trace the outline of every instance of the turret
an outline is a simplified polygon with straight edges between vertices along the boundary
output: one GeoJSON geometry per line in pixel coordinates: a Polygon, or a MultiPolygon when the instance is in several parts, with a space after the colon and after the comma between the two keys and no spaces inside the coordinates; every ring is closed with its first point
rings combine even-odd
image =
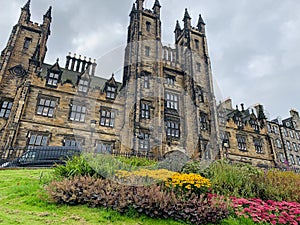
{"type": "Polygon", "coordinates": [[[155,0],[154,7],[153,5],[153,10],[154,14],[156,14],[159,18],[160,16],[160,10],[161,6],[159,0],[155,0]]]}
{"type": "Polygon", "coordinates": [[[174,31],[175,35],[175,42],[181,34],[182,31],[178,20],[176,22],[176,26],[174,31]]]}
{"type": "Polygon", "coordinates": [[[204,34],[205,30],[205,25],[206,25],[200,13],[199,15],[198,24],[197,25],[198,31],[203,32],[204,34]]]}
{"type": "Polygon", "coordinates": [[[191,18],[188,12],[187,8],[186,7],[183,21],[184,23],[184,28],[187,29],[191,29],[191,18]]]}
{"type": "Polygon", "coordinates": [[[136,0],[137,10],[142,11],[143,10],[143,6],[144,0],[136,0]]]}
{"type": "Polygon", "coordinates": [[[21,14],[19,19],[19,23],[24,23],[22,22],[28,23],[30,20],[31,15],[30,10],[30,0],[28,0],[26,4],[21,8],[21,14]]]}

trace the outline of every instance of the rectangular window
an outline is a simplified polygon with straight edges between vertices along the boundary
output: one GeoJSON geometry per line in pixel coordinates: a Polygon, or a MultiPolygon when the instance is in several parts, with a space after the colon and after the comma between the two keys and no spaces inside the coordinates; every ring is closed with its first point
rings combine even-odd
{"type": "Polygon", "coordinates": [[[290,133],[290,137],[293,138],[294,138],[294,135],[292,130],[290,130],[289,133],[290,133]]]}
{"type": "Polygon", "coordinates": [[[222,146],[226,148],[230,148],[230,144],[229,140],[230,134],[229,132],[221,132],[220,135],[220,137],[222,141],[222,146]]]}
{"type": "Polygon", "coordinates": [[[278,148],[282,148],[282,144],[280,140],[278,139],[276,139],[276,144],[278,148]]]}
{"type": "Polygon", "coordinates": [[[256,152],[256,153],[261,154],[263,153],[263,143],[262,139],[254,139],[254,144],[256,152]]]}
{"type": "Polygon", "coordinates": [[[286,137],[288,137],[288,133],[286,129],[284,128],[283,127],[283,132],[286,137]]]}
{"type": "Polygon", "coordinates": [[[71,103],[70,114],[69,119],[72,121],[81,122],[85,122],[86,112],[87,111],[86,106],[78,104],[79,103],[73,103],[72,105],[71,103]]]}
{"type": "Polygon", "coordinates": [[[173,121],[169,120],[171,121],[166,121],[167,129],[167,137],[170,138],[180,138],[180,122],[178,121],[173,121]]]}
{"type": "Polygon", "coordinates": [[[178,100],[179,102],[178,95],[176,94],[167,92],[166,95],[166,106],[169,110],[170,109],[178,110],[178,100]]]}
{"type": "Polygon", "coordinates": [[[300,140],[300,136],[298,132],[296,131],[295,133],[297,140],[300,140]]]}
{"type": "Polygon", "coordinates": [[[150,149],[150,135],[148,133],[142,132],[141,132],[139,136],[139,149],[142,151],[146,151],[147,153],[150,149]]]}
{"type": "Polygon", "coordinates": [[[283,164],[285,162],[285,158],[283,153],[280,152],[279,155],[280,160],[283,164]]]}
{"type": "Polygon", "coordinates": [[[251,127],[253,128],[255,132],[259,132],[259,126],[258,121],[251,119],[249,122],[251,127]]]}
{"type": "Polygon", "coordinates": [[[59,76],[60,78],[59,74],[51,72],[50,72],[47,78],[47,85],[55,87],[57,87],[59,80],[59,76]]]}
{"type": "Polygon", "coordinates": [[[102,126],[109,127],[114,127],[115,115],[115,111],[110,109],[104,108],[102,108],[101,111],[100,125],[102,126]]]}
{"type": "Polygon", "coordinates": [[[238,149],[242,151],[247,151],[246,141],[246,137],[244,136],[238,135],[236,136],[238,144],[238,149]]]}
{"type": "Polygon", "coordinates": [[[291,153],[290,156],[290,163],[293,165],[295,165],[295,162],[294,157],[291,153]]]}
{"type": "Polygon", "coordinates": [[[274,126],[274,133],[277,134],[279,133],[279,130],[277,126],[274,126]]]}
{"type": "Polygon", "coordinates": [[[207,131],[209,129],[208,122],[208,115],[205,113],[201,112],[200,115],[200,129],[203,130],[207,131]]]}
{"type": "Polygon", "coordinates": [[[28,146],[47,146],[48,144],[49,139],[49,135],[47,134],[38,134],[32,133],[34,134],[30,134],[28,138],[29,138],[28,142],[28,146]]]}
{"type": "Polygon", "coordinates": [[[150,56],[150,47],[149,46],[145,46],[145,56],[148,57],[150,56]]]}
{"type": "Polygon", "coordinates": [[[73,138],[67,137],[64,139],[64,146],[71,147],[81,147],[84,141],[82,140],[84,139],[79,139],[75,138],[77,139],[73,138]]]}
{"type": "Polygon", "coordinates": [[[146,28],[147,32],[150,32],[151,30],[151,24],[148,20],[146,23],[146,28]]]}
{"type": "Polygon", "coordinates": [[[197,72],[201,72],[201,64],[200,63],[196,63],[196,70],[197,72]]]}
{"type": "Polygon", "coordinates": [[[30,44],[32,41],[32,39],[27,37],[26,37],[24,41],[23,49],[27,50],[29,48],[30,44]]]}
{"type": "Polygon", "coordinates": [[[198,94],[198,98],[199,102],[203,103],[204,101],[204,92],[202,88],[199,88],[198,94]]]}
{"type": "Polygon", "coordinates": [[[195,46],[198,51],[199,49],[199,40],[195,39],[195,46]]]}
{"type": "Polygon", "coordinates": [[[107,153],[111,154],[113,151],[113,143],[111,142],[97,141],[96,144],[96,153],[107,154],[107,153]]]}
{"type": "Polygon", "coordinates": [[[87,93],[88,91],[89,86],[89,82],[88,80],[80,79],[78,85],[78,91],[83,93],[87,93]]]}
{"type": "Polygon", "coordinates": [[[288,150],[292,150],[291,147],[291,145],[289,141],[286,141],[286,145],[288,150]]]}
{"type": "Polygon", "coordinates": [[[144,77],[144,88],[147,88],[148,89],[150,85],[149,79],[150,79],[149,75],[147,74],[145,74],[144,77]]]}
{"type": "Polygon", "coordinates": [[[167,79],[167,84],[173,86],[174,86],[175,82],[175,77],[173,76],[167,76],[166,81],[167,79]]]}
{"type": "Polygon", "coordinates": [[[116,87],[111,86],[107,86],[106,89],[106,98],[111,99],[115,99],[116,95],[116,87]]]}
{"type": "Polygon", "coordinates": [[[150,108],[151,104],[152,103],[148,102],[141,101],[140,107],[141,113],[141,118],[146,119],[150,119],[150,108]]]}
{"type": "Polygon", "coordinates": [[[296,156],[297,160],[297,164],[300,166],[300,156],[296,156]]]}
{"type": "Polygon", "coordinates": [[[0,116],[1,118],[5,118],[5,119],[9,118],[10,113],[12,108],[13,103],[12,101],[4,100],[3,102],[2,100],[0,111],[0,116]]]}
{"type": "Polygon", "coordinates": [[[54,115],[54,111],[57,103],[57,99],[52,98],[48,97],[39,97],[38,100],[37,109],[36,114],[39,115],[49,117],[53,117],[54,115]]]}
{"type": "Polygon", "coordinates": [[[294,142],[292,143],[293,147],[293,150],[297,152],[298,151],[298,147],[296,143],[294,142]]]}

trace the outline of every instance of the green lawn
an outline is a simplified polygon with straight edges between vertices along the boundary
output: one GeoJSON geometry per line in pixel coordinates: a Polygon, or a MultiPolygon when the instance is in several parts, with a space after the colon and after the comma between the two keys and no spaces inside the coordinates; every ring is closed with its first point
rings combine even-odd
{"type": "Polygon", "coordinates": [[[85,224],[130,225],[181,225],[185,223],[168,220],[164,220],[150,219],[146,217],[135,217],[134,215],[122,216],[118,213],[110,210],[89,208],[85,206],[59,206],[49,203],[45,200],[45,196],[43,192],[43,185],[50,176],[51,170],[42,169],[34,170],[29,170],[0,170],[0,224],[27,224],[31,225],[50,224],[68,224],[72,225],[77,224],[85,224]]]}

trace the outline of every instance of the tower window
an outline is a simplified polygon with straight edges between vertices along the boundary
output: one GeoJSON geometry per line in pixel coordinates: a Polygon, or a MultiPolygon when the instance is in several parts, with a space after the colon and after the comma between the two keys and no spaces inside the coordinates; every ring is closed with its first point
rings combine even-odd
{"type": "Polygon", "coordinates": [[[150,56],[150,47],[149,46],[145,46],[145,56],[148,57],[150,56]]]}
{"type": "Polygon", "coordinates": [[[146,24],[146,28],[147,32],[150,32],[151,30],[151,23],[147,21],[146,24]]]}
{"type": "Polygon", "coordinates": [[[107,85],[106,90],[106,98],[111,99],[115,99],[116,95],[116,87],[111,86],[107,85]]]}
{"type": "Polygon", "coordinates": [[[6,100],[2,102],[1,105],[0,112],[0,116],[1,118],[5,118],[5,119],[9,118],[9,117],[13,103],[14,102],[6,100]]]}
{"type": "Polygon", "coordinates": [[[199,49],[199,40],[195,39],[195,46],[198,51],[199,49]]]}
{"type": "Polygon", "coordinates": [[[78,85],[78,91],[83,93],[87,93],[88,92],[89,82],[89,81],[84,79],[80,79],[78,85]]]}
{"type": "Polygon", "coordinates": [[[28,146],[46,146],[48,145],[49,135],[50,134],[44,134],[30,133],[28,142],[28,146]]]}
{"type": "Polygon", "coordinates": [[[200,63],[196,63],[196,70],[197,72],[201,72],[201,64],[200,63]]]}
{"type": "Polygon", "coordinates": [[[100,125],[102,126],[109,127],[114,127],[115,117],[115,111],[110,109],[104,108],[102,108],[101,111],[100,125]]]}
{"type": "Polygon", "coordinates": [[[256,152],[256,153],[261,154],[263,153],[263,145],[262,140],[258,138],[259,139],[254,139],[254,144],[256,152]]]}
{"type": "Polygon", "coordinates": [[[170,93],[166,93],[166,106],[169,110],[170,109],[178,110],[178,95],[176,94],[170,93]]]}
{"type": "Polygon", "coordinates": [[[39,97],[38,101],[36,114],[39,115],[49,117],[53,117],[54,115],[54,111],[56,106],[57,100],[57,99],[45,97],[39,97]]]}
{"type": "Polygon", "coordinates": [[[150,81],[149,83],[150,78],[148,74],[145,74],[144,77],[144,88],[147,88],[148,89],[150,85],[150,81]]]}
{"type": "Polygon", "coordinates": [[[29,48],[30,44],[32,41],[32,39],[27,37],[26,37],[24,41],[23,49],[27,50],[29,48]]]}
{"type": "Polygon", "coordinates": [[[76,104],[72,104],[71,106],[71,110],[69,118],[71,121],[82,122],[86,121],[85,120],[86,114],[86,107],[82,105],[76,104]]]}
{"type": "Polygon", "coordinates": [[[146,119],[150,119],[150,102],[145,102],[141,101],[141,106],[140,104],[141,110],[141,118],[146,119]]]}
{"type": "Polygon", "coordinates": [[[208,124],[208,115],[205,113],[201,112],[200,115],[200,129],[203,130],[207,131],[209,127],[208,124]]]}
{"type": "Polygon", "coordinates": [[[167,138],[180,138],[180,123],[179,121],[167,120],[166,123],[166,132],[167,138]]]}
{"type": "Polygon", "coordinates": [[[56,73],[50,72],[47,77],[47,85],[54,87],[57,87],[60,77],[60,75],[56,73]]]}
{"type": "Polygon", "coordinates": [[[139,149],[144,152],[148,152],[150,149],[150,136],[149,134],[145,132],[141,132],[139,136],[139,149]]]}
{"type": "Polygon", "coordinates": [[[241,135],[238,135],[236,136],[238,144],[238,149],[242,151],[247,151],[246,142],[246,137],[241,135]]]}
{"type": "Polygon", "coordinates": [[[167,84],[173,86],[174,86],[175,82],[175,77],[173,76],[167,76],[167,84]]]}

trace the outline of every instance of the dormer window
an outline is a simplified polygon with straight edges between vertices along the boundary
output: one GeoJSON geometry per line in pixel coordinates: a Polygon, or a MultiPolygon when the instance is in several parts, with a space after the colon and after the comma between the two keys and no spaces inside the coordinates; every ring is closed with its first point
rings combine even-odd
{"type": "Polygon", "coordinates": [[[106,98],[109,99],[115,99],[116,97],[116,87],[107,85],[106,90],[106,98]]]}
{"type": "Polygon", "coordinates": [[[85,79],[80,79],[78,85],[78,91],[83,93],[87,93],[88,91],[89,85],[89,81],[85,79]]]}
{"type": "Polygon", "coordinates": [[[251,127],[253,128],[255,132],[259,132],[259,126],[257,121],[255,120],[250,120],[250,122],[249,122],[251,127]]]}
{"type": "Polygon", "coordinates": [[[237,125],[240,130],[241,128],[242,130],[243,126],[242,118],[238,116],[235,116],[234,120],[236,125],[237,125]]]}
{"type": "Polygon", "coordinates": [[[60,79],[60,74],[58,73],[53,72],[49,72],[49,74],[48,74],[46,82],[47,86],[56,87],[57,87],[58,84],[60,79]]]}

